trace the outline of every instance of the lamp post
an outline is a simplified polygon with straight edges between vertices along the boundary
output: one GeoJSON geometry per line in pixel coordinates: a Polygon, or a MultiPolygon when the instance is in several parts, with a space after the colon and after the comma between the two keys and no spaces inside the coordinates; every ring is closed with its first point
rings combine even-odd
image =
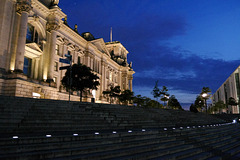
{"type": "Polygon", "coordinates": [[[206,112],[207,114],[207,101],[206,101],[208,94],[207,93],[203,93],[202,96],[205,101],[205,106],[206,112]]]}

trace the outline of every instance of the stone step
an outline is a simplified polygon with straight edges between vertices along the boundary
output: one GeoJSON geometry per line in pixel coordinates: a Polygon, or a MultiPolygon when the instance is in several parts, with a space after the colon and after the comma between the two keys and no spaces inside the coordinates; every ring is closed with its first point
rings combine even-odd
{"type": "Polygon", "coordinates": [[[122,137],[106,138],[104,140],[100,139],[101,138],[89,140],[73,141],[68,141],[63,143],[61,142],[36,143],[32,144],[22,144],[20,150],[19,150],[17,145],[9,145],[1,146],[0,149],[1,149],[0,154],[4,154],[8,153],[9,154],[13,154],[19,152],[27,152],[39,150],[44,150],[48,149],[51,150],[69,148],[76,148],[76,150],[81,150],[81,153],[89,153],[98,151],[103,151],[117,149],[128,147],[135,147],[139,145],[145,145],[159,143],[161,142],[161,144],[166,143],[170,144],[168,143],[171,141],[175,143],[174,139],[165,137],[163,138],[159,138],[154,135],[144,135],[146,136],[141,136],[135,139],[134,140],[130,139],[123,141],[121,140],[126,137],[122,137]]]}
{"type": "Polygon", "coordinates": [[[144,160],[145,159],[154,159],[154,158],[158,159],[162,159],[163,156],[165,156],[176,153],[185,151],[186,150],[192,149],[193,146],[192,145],[178,144],[179,145],[174,145],[170,147],[156,147],[154,148],[152,147],[148,149],[141,151],[142,150],[133,152],[129,151],[125,151],[127,152],[124,156],[120,156],[112,158],[110,159],[114,160],[129,159],[129,160],[132,159],[144,160]]]}
{"type": "Polygon", "coordinates": [[[212,158],[212,153],[208,152],[200,152],[200,153],[189,156],[185,158],[182,158],[182,160],[205,160],[210,158],[211,156],[212,158]]]}

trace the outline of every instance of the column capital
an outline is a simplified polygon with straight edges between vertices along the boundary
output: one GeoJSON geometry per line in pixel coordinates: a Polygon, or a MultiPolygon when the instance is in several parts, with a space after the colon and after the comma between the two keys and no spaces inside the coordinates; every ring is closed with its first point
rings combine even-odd
{"type": "Polygon", "coordinates": [[[31,5],[31,0],[17,0],[16,7],[16,12],[20,14],[23,12],[25,12],[29,13],[32,9],[33,7],[31,5]]]}
{"type": "Polygon", "coordinates": [[[46,25],[46,30],[49,32],[55,31],[59,29],[60,27],[60,26],[57,21],[51,21],[50,23],[49,21],[46,25]]]}

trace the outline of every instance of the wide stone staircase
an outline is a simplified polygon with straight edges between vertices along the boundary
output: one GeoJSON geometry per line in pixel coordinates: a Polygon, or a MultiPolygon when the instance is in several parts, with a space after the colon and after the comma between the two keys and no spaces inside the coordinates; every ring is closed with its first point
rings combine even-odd
{"type": "Polygon", "coordinates": [[[207,159],[211,160],[232,159],[240,159],[240,128],[238,123],[231,123],[232,119],[221,119],[217,117],[200,113],[193,113],[186,111],[176,110],[145,108],[141,108],[130,106],[72,102],[52,100],[0,96],[0,160],[30,160],[47,159],[51,160],[108,159],[117,160],[130,159],[143,160],[147,159],[166,160],[172,159],[191,160],[202,160],[207,159]]]}

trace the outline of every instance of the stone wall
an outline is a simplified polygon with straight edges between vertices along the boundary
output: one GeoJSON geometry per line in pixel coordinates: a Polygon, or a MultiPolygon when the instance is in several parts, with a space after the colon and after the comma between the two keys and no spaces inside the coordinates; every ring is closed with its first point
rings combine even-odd
{"type": "Polygon", "coordinates": [[[3,92],[4,79],[0,78],[0,93],[2,96],[3,92]]]}
{"type": "MultiPolygon", "coordinates": [[[[33,82],[30,82],[24,79],[14,78],[10,79],[0,79],[0,94],[3,95],[10,96],[25,97],[29,97],[29,98],[33,97],[33,92],[40,94],[42,96],[39,98],[48,99],[63,100],[67,100],[70,98],[69,97],[68,93],[60,92],[59,92],[57,88],[47,86],[47,84],[45,85],[33,82]]],[[[71,95],[71,101],[80,101],[80,100],[79,96],[73,95],[71,95]]]]}

